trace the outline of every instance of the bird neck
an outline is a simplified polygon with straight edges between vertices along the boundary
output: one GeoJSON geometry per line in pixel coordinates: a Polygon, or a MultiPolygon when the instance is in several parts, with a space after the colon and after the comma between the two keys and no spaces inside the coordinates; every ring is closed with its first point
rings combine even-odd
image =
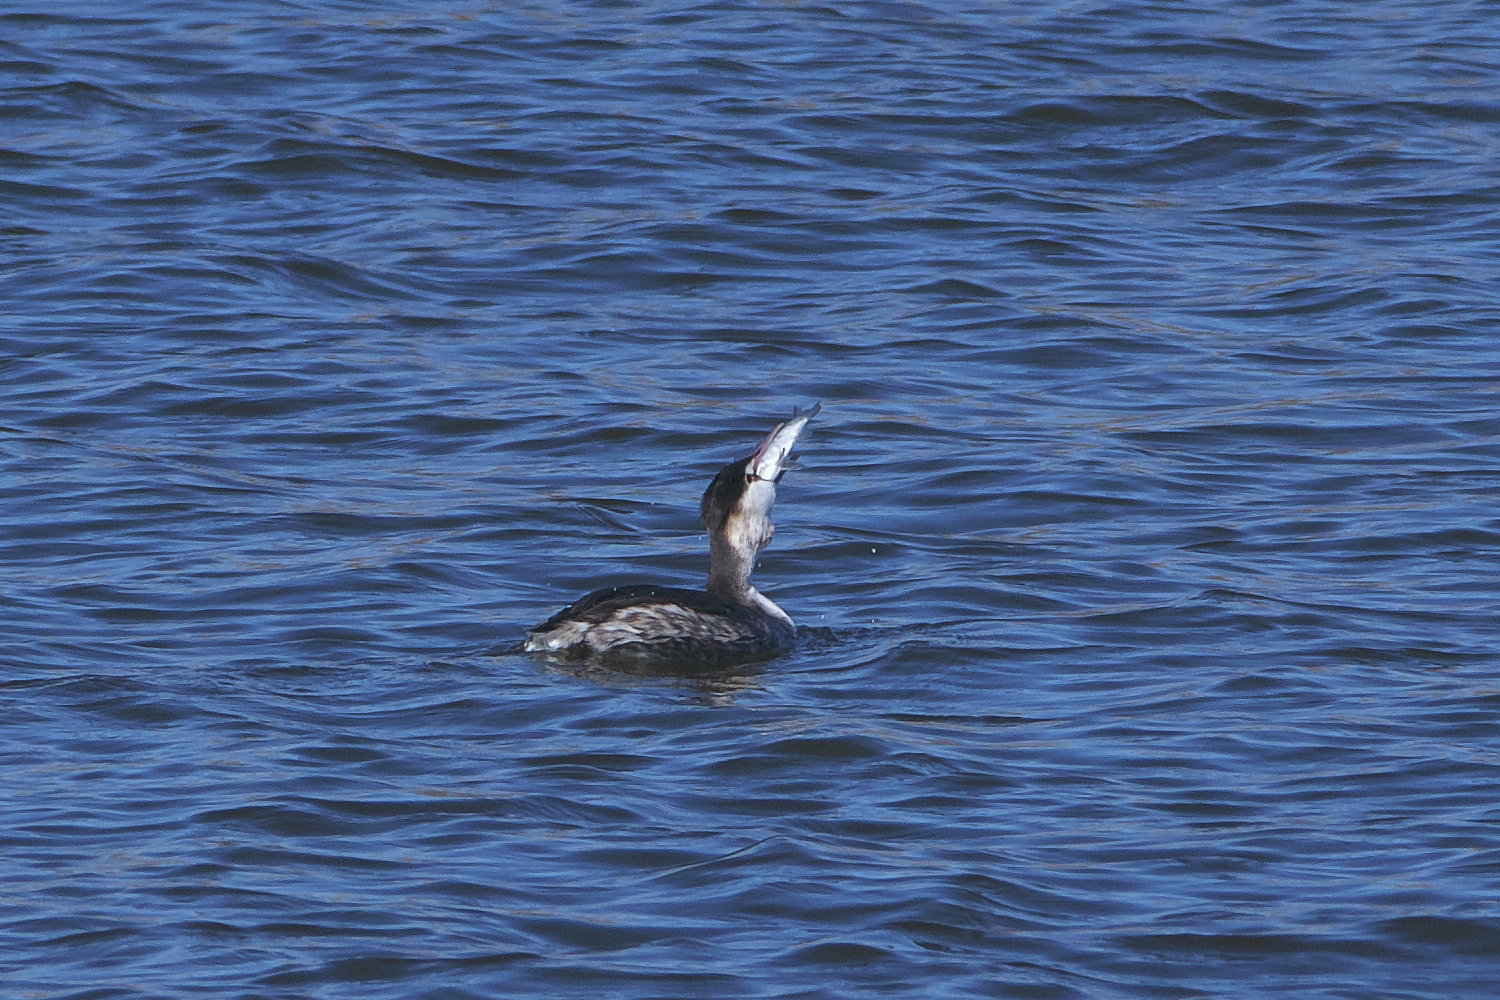
{"type": "Polygon", "coordinates": [[[710,569],[707,587],[709,593],[758,610],[772,618],[780,620],[788,626],[793,625],[792,619],[776,604],[752,586],[750,576],[758,551],[732,545],[728,540],[715,537],[711,542],[710,569]]]}
{"type": "Polygon", "coordinates": [[[752,604],[755,592],[750,579],[757,551],[735,545],[727,538],[712,534],[710,542],[710,559],[707,589],[709,593],[742,603],[752,604]]]}

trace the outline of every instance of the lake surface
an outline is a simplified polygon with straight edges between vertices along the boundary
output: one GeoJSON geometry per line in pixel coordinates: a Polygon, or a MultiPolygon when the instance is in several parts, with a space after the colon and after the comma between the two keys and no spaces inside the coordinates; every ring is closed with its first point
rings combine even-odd
{"type": "Polygon", "coordinates": [[[1425,1000],[1493,996],[1500,965],[1500,73],[1494,2],[1264,2],[1199,13],[1168,3],[436,3],[69,4],[0,13],[0,546],[1,550],[0,994],[16,1000],[919,997],[1425,1000]],[[756,582],[800,622],[799,650],[758,668],[706,678],[624,676],[511,653],[526,628],[593,587],[638,580],[698,586],[707,558],[695,504],[709,478],[797,406],[821,400],[756,582]]]}

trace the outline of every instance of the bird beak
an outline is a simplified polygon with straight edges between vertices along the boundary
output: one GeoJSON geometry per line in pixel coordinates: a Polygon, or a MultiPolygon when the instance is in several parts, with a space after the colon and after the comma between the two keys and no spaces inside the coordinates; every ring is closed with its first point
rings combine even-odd
{"type": "Polygon", "coordinates": [[[808,411],[795,409],[791,418],[775,427],[766,437],[749,461],[747,468],[749,474],[759,479],[778,482],[787,469],[792,468],[795,462],[791,453],[807,423],[820,411],[821,404],[814,404],[808,411]]]}

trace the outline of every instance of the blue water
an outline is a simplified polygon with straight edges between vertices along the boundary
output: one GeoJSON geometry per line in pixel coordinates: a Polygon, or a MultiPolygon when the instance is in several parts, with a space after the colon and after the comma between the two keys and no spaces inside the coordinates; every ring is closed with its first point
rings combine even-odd
{"type": "Polygon", "coordinates": [[[1263,2],[1198,13],[1170,3],[438,3],[68,4],[0,12],[0,693],[0,994],[7,998],[959,998],[1419,1000],[1492,996],[1500,969],[1500,169],[1500,71],[1494,2],[1263,2]],[[787,480],[756,581],[802,625],[799,651],[758,668],[708,679],[626,676],[513,654],[523,631],[590,588],[637,579],[698,586],[706,563],[696,499],[711,475],[798,405],[824,402],[787,480]]]}

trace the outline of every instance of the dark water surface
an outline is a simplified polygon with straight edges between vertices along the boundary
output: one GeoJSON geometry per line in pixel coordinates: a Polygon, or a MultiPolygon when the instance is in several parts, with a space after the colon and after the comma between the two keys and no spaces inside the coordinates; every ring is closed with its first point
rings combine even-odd
{"type": "Polygon", "coordinates": [[[970,997],[1071,998],[1492,998],[1500,971],[1500,72],[1496,2],[1264,2],[1197,14],[1172,3],[438,3],[60,4],[0,12],[0,542],[3,558],[0,994],[7,998],[970,997]],[[589,588],[638,578],[695,586],[706,560],[694,505],[709,476],[792,409],[822,399],[757,579],[804,627],[799,651],[760,670],[700,681],[579,671],[506,652],[526,628],[589,588]]]}

